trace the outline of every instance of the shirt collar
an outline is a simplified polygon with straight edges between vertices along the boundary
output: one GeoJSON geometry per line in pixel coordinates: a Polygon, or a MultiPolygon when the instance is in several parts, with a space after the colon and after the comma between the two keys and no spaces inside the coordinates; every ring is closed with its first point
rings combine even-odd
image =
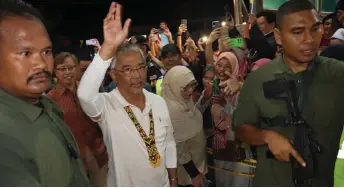
{"type": "MultiPolygon", "coordinates": [[[[277,56],[274,61],[274,65],[277,67],[273,70],[276,70],[272,73],[275,74],[280,74],[284,73],[291,74],[295,74],[289,67],[285,62],[284,64],[283,54],[282,54],[278,56],[277,56]]],[[[314,65],[319,63],[319,59],[317,55],[312,62],[308,65],[307,70],[308,71],[312,71],[314,66],[314,65]]]]}
{"type": "MultiPolygon", "coordinates": [[[[38,107],[23,100],[9,93],[8,93],[2,89],[0,89],[0,103],[2,103],[23,113],[31,122],[35,122],[41,114],[43,110],[43,109],[38,107]]],[[[49,115],[52,115],[52,107],[50,103],[46,100],[42,99],[46,97],[40,97],[39,102],[43,105],[44,109],[48,112],[49,115]]]]}
{"type": "MultiPolygon", "coordinates": [[[[61,95],[65,94],[65,92],[70,91],[62,85],[63,84],[58,83],[55,88],[56,88],[57,91],[60,96],[63,96],[61,95]]],[[[79,84],[78,80],[76,83],[76,87],[78,88],[79,84]]]]}
{"type": "MultiPolygon", "coordinates": [[[[126,101],[124,97],[121,94],[118,89],[118,86],[115,90],[114,88],[114,94],[116,98],[122,107],[126,107],[128,106],[132,107],[136,105],[133,105],[126,101]]],[[[144,89],[143,88],[143,93],[145,97],[145,107],[146,105],[145,109],[150,109],[152,107],[153,101],[149,94],[149,92],[144,89]],[[148,107],[150,108],[147,108],[148,107]]]]}

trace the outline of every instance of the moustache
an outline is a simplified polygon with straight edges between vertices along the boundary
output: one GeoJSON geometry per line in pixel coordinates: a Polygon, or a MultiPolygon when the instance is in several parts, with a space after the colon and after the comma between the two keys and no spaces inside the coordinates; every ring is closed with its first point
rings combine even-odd
{"type": "Polygon", "coordinates": [[[40,76],[42,75],[46,76],[49,80],[52,80],[53,76],[51,75],[53,74],[47,71],[43,71],[41,72],[35,73],[31,75],[27,78],[27,83],[28,83],[33,80],[36,76],[40,76]]]}

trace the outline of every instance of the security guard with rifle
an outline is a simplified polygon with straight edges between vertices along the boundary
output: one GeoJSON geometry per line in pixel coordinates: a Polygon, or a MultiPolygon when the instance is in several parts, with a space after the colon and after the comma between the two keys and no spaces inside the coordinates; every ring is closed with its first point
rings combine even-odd
{"type": "Polygon", "coordinates": [[[245,82],[240,94],[238,106],[234,114],[233,123],[237,138],[246,143],[257,146],[257,161],[256,176],[252,186],[288,187],[293,186],[333,186],[334,165],[337,155],[339,142],[344,122],[344,89],[343,85],[344,75],[344,63],[335,60],[317,56],[317,51],[319,47],[322,34],[323,33],[321,23],[313,6],[309,1],[291,0],[283,4],[277,12],[277,27],[274,32],[277,43],[283,47],[283,53],[272,61],[249,75],[245,82]]]}

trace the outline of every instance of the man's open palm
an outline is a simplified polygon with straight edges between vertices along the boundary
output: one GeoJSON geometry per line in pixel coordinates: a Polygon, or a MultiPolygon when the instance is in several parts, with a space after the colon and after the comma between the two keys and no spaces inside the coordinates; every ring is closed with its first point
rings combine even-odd
{"type": "Polygon", "coordinates": [[[108,46],[115,49],[122,44],[128,35],[128,32],[131,21],[130,19],[127,19],[123,28],[121,21],[122,7],[121,5],[114,2],[112,2],[108,13],[105,19],[104,18],[103,29],[104,39],[104,43],[108,46]]]}

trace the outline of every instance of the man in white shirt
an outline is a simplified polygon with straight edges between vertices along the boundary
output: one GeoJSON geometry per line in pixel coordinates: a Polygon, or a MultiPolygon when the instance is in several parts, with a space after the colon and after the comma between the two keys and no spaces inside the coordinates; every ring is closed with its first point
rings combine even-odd
{"type": "Polygon", "coordinates": [[[109,154],[109,163],[108,186],[135,187],[139,186],[148,187],[177,186],[177,181],[176,166],[177,168],[176,147],[172,127],[166,102],[162,98],[143,89],[146,79],[146,63],[142,52],[138,46],[128,44],[120,46],[124,41],[128,34],[129,25],[131,21],[127,20],[122,29],[121,20],[121,5],[112,2],[108,15],[104,20],[103,33],[104,31],[104,42],[99,53],[94,57],[93,61],[85,72],[78,89],[78,96],[82,107],[86,114],[99,124],[104,136],[104,140],[109,154]],[[116,89],[109,93],[99,93],[98,89],[109,67],[111,71],[110,75],[118,85],[116,89]]]}

